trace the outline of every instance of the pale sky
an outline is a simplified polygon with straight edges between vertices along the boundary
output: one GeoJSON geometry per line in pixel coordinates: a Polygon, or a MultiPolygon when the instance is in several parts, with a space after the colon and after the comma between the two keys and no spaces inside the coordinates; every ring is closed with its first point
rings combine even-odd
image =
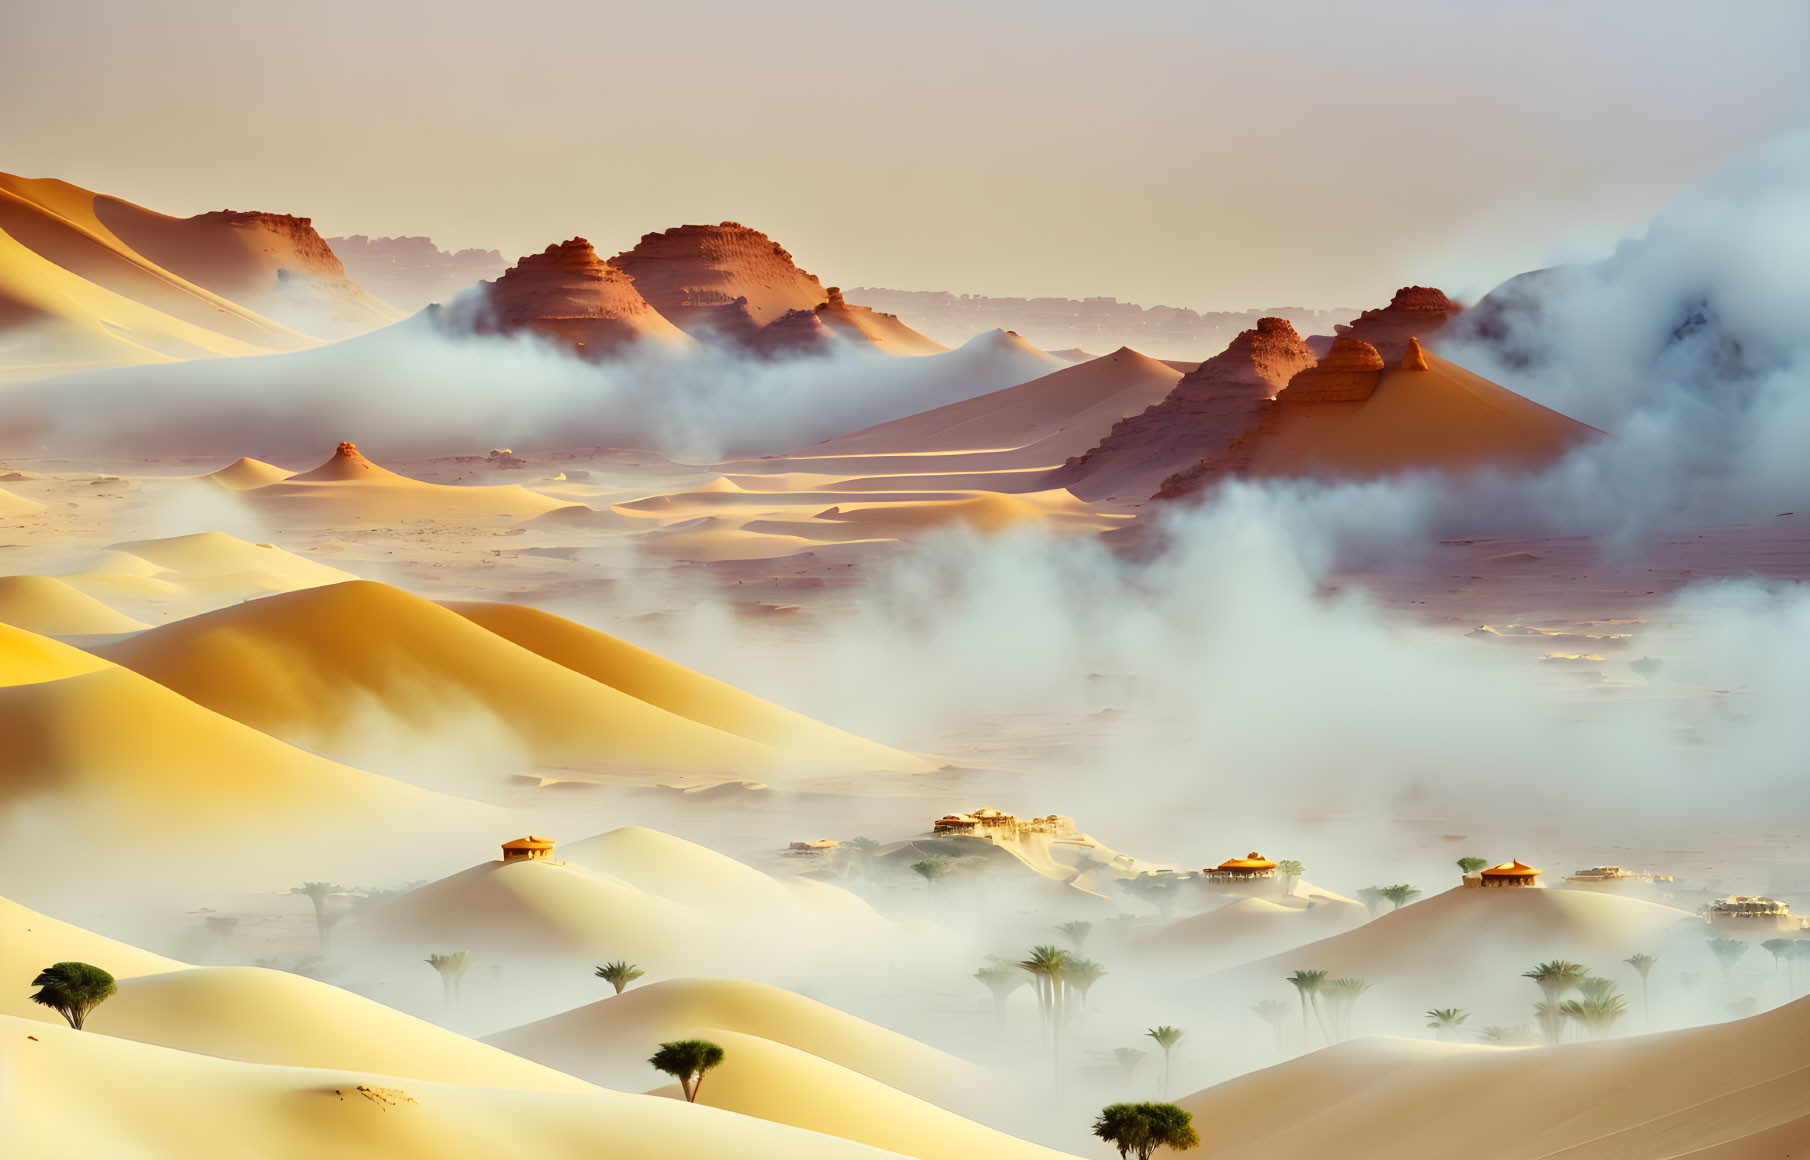
{"type": "Polygon", "coordinates": [[[581,233],[607,256],[668,225],[736,219],[767,232],[828,283],[999,294],[1114,297],[1203,308],[1372,305],[1411,280],[1472,294],[1519,270],[1604,247],[1715,167],[1810,119],[1810,3],[1571,0],[1213,4],[1210,0],[608,1],[576,0],[318,0],[285,4],[207,0],[59,0],[4,6],[0,32],[0,170],[62,178],[178,215],[225,207],[310,215],[324,234],[428,234],[444,247],[495,247],[511,257],[581,233]]]}

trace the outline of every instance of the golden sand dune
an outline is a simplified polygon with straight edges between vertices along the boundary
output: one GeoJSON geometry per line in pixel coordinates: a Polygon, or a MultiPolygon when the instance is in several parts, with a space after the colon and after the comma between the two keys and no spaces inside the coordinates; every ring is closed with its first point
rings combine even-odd
{"type": "Polygon", "coordinates": [[[936,528],[958,526],[988,533],[1024,523],[1043,523],[1072,530],[1103,530],[1117,525],[1117,521],[1097,515],[1066,491],[1057,491],[1016,495],[985,493],[973,497],[934,502],[837,507],[819,514],[818,519],[856,527],[866,536],[884,535],[902,537],[936,528]]]}
{"type": "Polygon", "coordinates": [[[44,505],[0,487],[0,517],[16,517],[38,513],[45,510],[44,505]]]}
{"type": "Polygon", "coordinates": [[[699,1090],[699,1103],[834,1136],[924,1160],[973,1160],[976,1156],[1012,1160],[1055,1160],[1065,1154],[999,1132],[818,1056],[769,1039],[734,1031],[717,1031],[717,1040],[725,1050],[725,1061],[699,1090]]]}
{"type": "Polygon", "coordinates": [[[63,961],[82,961],[99,965],[121,980],[182,969],[184,964],[38,913],[6,898],[0,898],[0,977],[8,984],[0,988],[0,1014],[40,1022],[62,1023],[61,1016],[29,1000],[32,989],[24,984],[47,965],[63,961]]]}
{"type": "MultiPolygon", "coordinates": [[[[98,657],[25,631],[0,625],[0,729],[9,739],[0,750],[0,795],[9,800],[44,794],[89,809],[95,826],[111,833],[121,826],[158,822],[157,840],[178,847],[213,827],[236,825],[252,816],[342,817],[348,808],[449,817],[464,809],[430,793],[306,753],[202,707],[141,676],[98,657]]],[[[204,844],[219,849],[236,841],[228,830],[204,844]]]]}
{"type": "Polygon", "coordinates": [[[295,350],[378,327],[399,318],[399,313],[358,289],[305,218],[222,211],[179,220],[60,181],[24,179],[0,173],[0,360],[10,378],[92,367],[295,350]]]}
{"type": "Polygon", "coordinates": [[[705,915],[611,877],[554,861],[522,860],[506,863],[498,859],[414,889],[368,912],[346,930],[345,939],[359,945],[387,945],[425,952],[457,946],[479,954],[520,956],[524,954],[602,962],[623,957],[656,971],[681,963],[706,931],[705,915]]]}
{"type": "Polygon", "coordinates": [[[39,576],[0,576],[0,622],[35,633],[51,635],[97,635],[129,632],[144,628],[145,624],[125,615],[58,578],[39,576]]]}
{"type": "Polygon", "coordinates": [[[568,505],[564,502],[541,495],[519,485],[469,486],[438,484],[414,479],[385,469],[365,458],[352,443],[342,442],[330,458],[314,469],[259,486],[242,487],[221,481],[255,502],[280,508],[286,517],[332,522],[365,519],[456,519],[502,517],[528,519],[568,505]]]}
{"type": "Polygon", "coordinates": [[[593,1082],[623,1087],[650,1079],[639,1044],[679,1038],[733,1033],[767,1040],[807,1053],[928,1100],[943,1101],[983,1084],[981,1069],[912,1039],[797,994],[761,983],[732,979],[683,978],[637,986],[615,996],[488,1037],[488,1043],[593,1082]]]}
{"type": "Polygon", "coordinates": [[[293,473],[269,463],[246,457],[242,457],[227,466],[202,477],[235,491],[246,490],[263,486],[290,478],[293,473]]]}
{"type": "Polygon", "coordinates": [[[438,1083],[373,1074],[248,1064],[0,1016],[0,1068],[16,1077],[10,1142],[24,1155],[145,1160],[242,1160],[249,1140],[262,1160],[318,1160],[327,1156],[379,1160],[445,1160],[449,1157],[533,1155],[538,1160],[671,1160],[676,1156],[735,1157],[739,1160],[883,1160],[888,1154],[825,1136],[675,1101],[595,1089],[579,1092],[528,1091],[438,1083]]]}
{"type": "Polygon", "coordinates": [[[800,908],[796,898],[779,880],[713,850],[646,827],[627,825],[587,839],[559,845],[559,856],[563,861],[633,886],[649,894],[702,911],[762,908],[777,916],[800,908]]]}
{"type": "Polygon", "coordinates": [[[538,609],[502,603],[448,602],[445,606],[476,624],[548,660],[651,705],[706,726],[778,748],[812,754],[860,768],[929,770],[930,763],[838,730],[771,703],[609,635],[538,609]]]}
{"type": "Polygon", "coordinates": [[[1025,383],[845,435],[794,453],[788,458],[801,460],[857,456],[886,458],[926,453],[987,452],[986,461],[994,467],[1054,467],[1094,446],[1121,418],[1161,401],[1182,375],[1173,369],[1126,347],[1112,354],[1060,370],[1025,383]]]}
{"type": "Polygon", "coordinates": [[[1679,923],[1693,920],[1688,911],[1608,893],[1540,888],[1475,889],[1455,888],[1387,914],[1354,929],[1275,955],[1240,970],[1239,974],[1272,975],[1279,980],[1297,968],[1328,969],[1334,976],[1353,975],[1370,979],[1381,989],[1410,989],[1441,980],[1511,978],[1538,961],[1562,957],[1602,968],[1636,952],[1657,951],[1679,923]]]}
{"type": "MultiPolygon", "coordinates": [[[[921,759],[894,751],[846,744],[824,755],[805,748],[785,751],[674,712],[522,647],[460,614],[383,584],[355,581],[250,601],[162,627],[104,649],[103,654],[203,705],[279,738],[331,753],[355,748],[377,708],[390,728],[436,735],[459,724],[493,725],[520,743],[523,764],[557,768],[762,773],[798,768],[922,769],[921,759]],[[851,755],[877,764],[850,765],[851,755]]],[[[717,692],[705,678],[685,682],[676,668],[663,664],[616,679],[730,718],[754,711],[751,702],[717,692]]],[[[536,644],[586,667],[631,664],[634,658],[571,628],[508,618],[517,631],[536,633],[536,644]]],[[[763,727],[778,736],[789,727],[789,719],[775,710],[763,727]]],[[[812,746],[832,730],[802,738],[812,746]]]]}
{"type": "Polygon", "coordinates": [[[1654,1035],[1541,1049],[1470,1047],[1416,1041],[1364,1039],[1340,1045],[1206,1089],[1179,1101],[1202,1127],[1202,1156],[1310,1160],[1331,1156],[1392,1160],[1406,1156],[1485,1156],[1500,1160],[1645,1160],[1659,1156],[1703,1160],[1767,1160],[1800,1154],[1810,1135],[1810,998],[1740,1021],[1654,1035]]]}
{"type": "Polygon", "coordinates": [[[146,561],[157,570],[154,575],[194,590],[243,593],[291,591],[354,579],[353,575],[265,543],[251,543],[222,532],[206,532],[169,538],[125,542],[113,545],[111,550],[146,561]]]}
{"type": "Polygon", "coordinates": [[[117,994],[94,1012],[87,1025],[88,1031],[227,1059],[299,1067],[349,1069],[438,1082],[545,1091],[583,1091],[586,1085],[559,1071],[539,1065],[325,983],[287,972],[248,967],[192,967],[123,979],[117,994]]]}

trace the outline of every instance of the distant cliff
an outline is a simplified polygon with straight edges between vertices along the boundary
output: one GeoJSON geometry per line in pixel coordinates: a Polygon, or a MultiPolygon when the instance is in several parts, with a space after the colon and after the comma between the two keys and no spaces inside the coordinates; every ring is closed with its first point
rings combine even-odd
{"type": "Polygon", "coordinates": [[[497,250],[468,249],[455,252],[442,251],[427,237],[374,238],[356,235],[325,239],[344,266],[347,274],[372,294],[410,314],[432,302],[446,303],[458,292],[484,280],[497,279],[510,265],[497,250]]]}

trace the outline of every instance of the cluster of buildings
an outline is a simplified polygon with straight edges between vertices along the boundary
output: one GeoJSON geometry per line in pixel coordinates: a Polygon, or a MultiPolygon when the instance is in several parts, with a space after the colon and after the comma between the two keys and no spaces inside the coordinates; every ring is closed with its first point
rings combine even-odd
{"type": "Polygon", "coordinates": [[[1734,931],[1758,931],[1799,932],[1810,931],[1810,916],[1793,916],[1788,903],[1765,896],[1731,895],[1708,903],[1699,909],[1699,914],[1715,929],[1734,931]]]}
{"type": "Polygon", "coordinates": [[[1022,818],[991,807],[984,807],[969,813],[949,814],[934,820],[932,833],[939,836],[971,836],[994,840],[1015,839],[1027,834],[1043,834],[1058,838],[1073,838],[1077,832],[1072,818],[1053,814],[1041,817],[1022,818]]]}

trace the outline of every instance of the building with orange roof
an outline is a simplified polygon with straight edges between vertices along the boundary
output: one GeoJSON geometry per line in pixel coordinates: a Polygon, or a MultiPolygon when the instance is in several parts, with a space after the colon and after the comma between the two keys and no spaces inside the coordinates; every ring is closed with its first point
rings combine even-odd
{"type": "Polygon", "coordinates": [[[556,843],[554,839],[533,835],[528,835],[502,844],[503,860],[506,863],[528,860],[539,860],[552,861],[551,855],[556,843]]]}
{"type": "Polygon", "coordinates": [[[1486,868],[1474,876],[1464,878],[1464,886],[1474,888],[1511,887],[1529,887],[1537,885],[1536,880],[1543,871],[1516,860],[1486,868]]]}
{"type": "Polygon", "coordinates": [[[1232,858],[1220,863],[1217,867],[1207,868],[1202,871],[1203,877],[1209,881],[1220,882],[1240,882],[1274,878],[1277,871],[1277,863],[1252,850],[1246,857],[1232,858]]]}

